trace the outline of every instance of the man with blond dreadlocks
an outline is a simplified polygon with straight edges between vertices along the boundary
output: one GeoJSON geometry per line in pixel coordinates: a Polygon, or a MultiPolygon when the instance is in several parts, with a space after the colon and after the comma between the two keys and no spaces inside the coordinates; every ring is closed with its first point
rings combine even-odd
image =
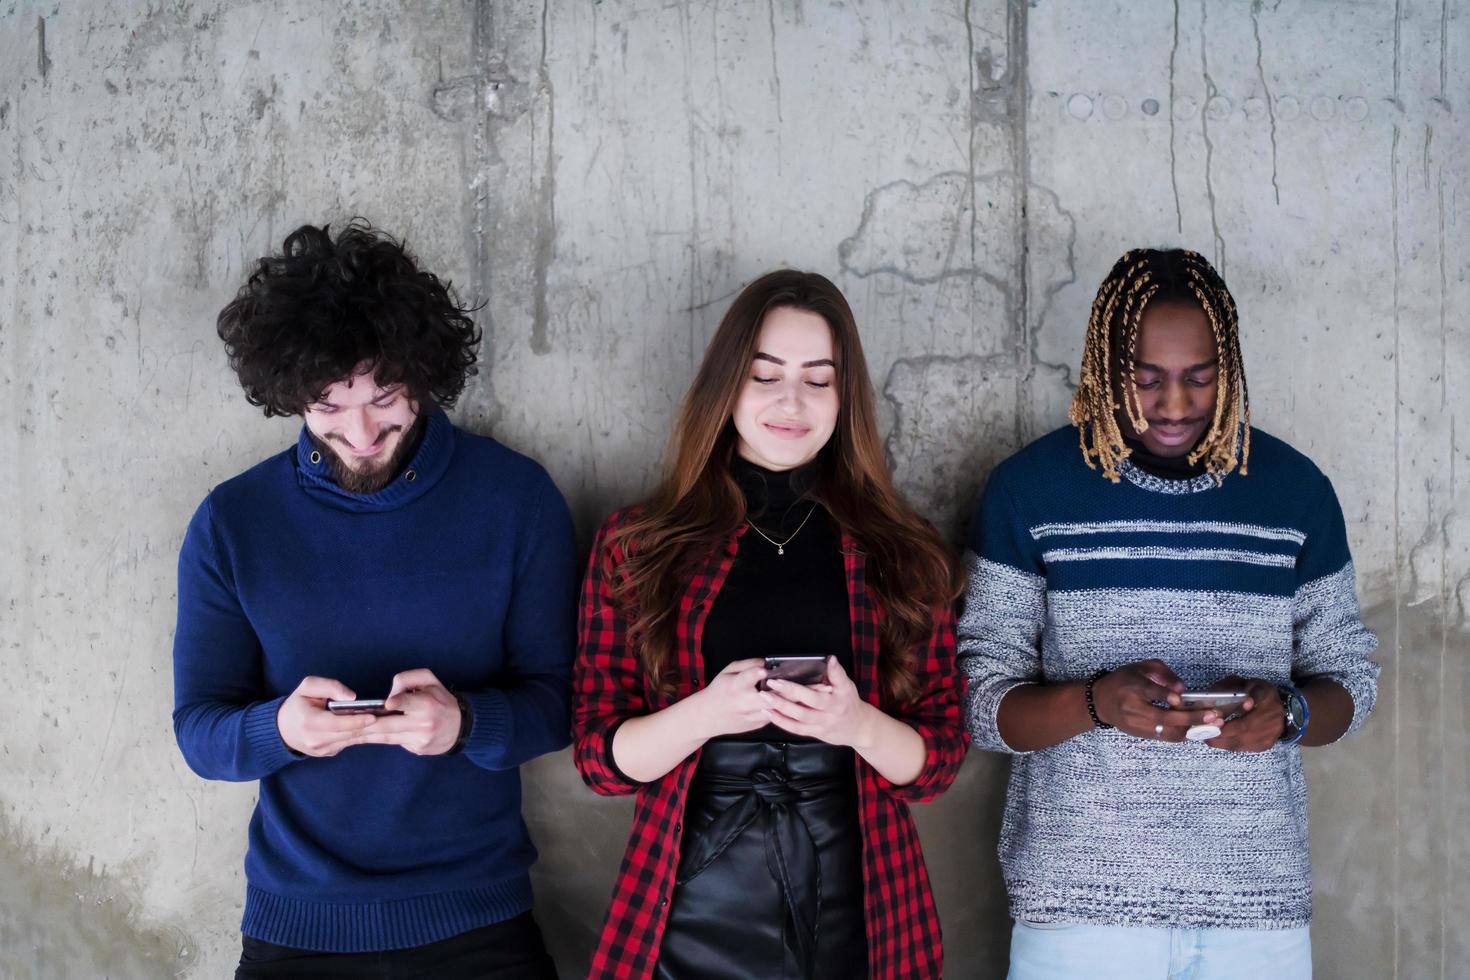
{"type": "Polygon", "coordinates": [[[1280,980],[1310,977],[1311,888],[1301,747],[1327,745],[1363,724],[1375,701],[1378,667],[1369,658],[1377,642],[1361,621],[1342,511],[1328,480],[1305,456],[1251,426],[1234,301],[1215,269],[1193,251],[1134,250],[1117,261],[1094,301],[1070,427],[1046,435],[996,467],[981,500],[969,541],[970,582],[958,631],[960,664],[968,678],[967,723],[975,745],[1014,755],[998,850],[1014,915],[1011,980],[1267,976],[1280,980]]]}

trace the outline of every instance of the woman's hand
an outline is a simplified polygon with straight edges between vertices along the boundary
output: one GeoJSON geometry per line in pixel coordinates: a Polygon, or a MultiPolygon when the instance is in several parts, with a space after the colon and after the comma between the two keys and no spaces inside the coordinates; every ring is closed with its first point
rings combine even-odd
{"type": "Polygon", "coordinates": [[[826,683],[807,686],[788,681],[775,679],[768,681],[769,691],[762,693],[772,723],[786,731],[835,745],[848,746],[860,751],[873,745],[876,709],[861,699],[857,688],[834,657],[828,657],[826,683]]]}
{"type": "Polygon", "coordinates": [[[1224,715],[1217,709],[1181,710],[1179,694],[1186,688],[1178,676],[1161,660],[1151,659],[1123,666],[1099,678],[1093,685],[1093,703],[1099,719],[1126,734],[1156,741],[1181,742],[1190,726],[1202,724],[1221,725],[1224,715]],[[1172,707],[1160,707],[1155,702],[1166,703],[1172,707]]]}
{"type": "Polygon", "coordinates": [[[1240,716],[1222,724],[1220,735],[1206,742],[1209,746],[1228,751],[1260,752],[1272,748],[1282,737],[1285,730],[1285,709],[1275,685],[1259,679],[1248,680],[1233,676],[1220,679],[1217,686],[1244,689],[1248,696],[1239,708],[1240,716]]]}
{"type": "Polygon", "coordinates": [[[728,665],[705,687],[685,700],[698,708],[693,714],[701,739],[748,732],[764,726],[772,720],[766,699],[755,685],[766,676],[763,658],[752,658],[734,661],[728,665]]]}

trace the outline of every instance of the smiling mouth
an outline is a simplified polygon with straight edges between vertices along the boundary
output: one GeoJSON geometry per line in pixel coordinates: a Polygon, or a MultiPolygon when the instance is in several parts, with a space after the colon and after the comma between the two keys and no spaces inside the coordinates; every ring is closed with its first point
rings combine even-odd
{"type": "Polygon", "coordinates": [[[1162,422],[1150,421],[1149,430],[1164,440],[1184,438],[1199,425],[1202,420],[1195,420],[1183,422],[1162,422]]]}
{"type": "Polygon", "coordinates": [[[811,427],[800,425],[782,425],[770,423],[763,423],[764,427],[773,434],[785,438],[800,438],[811,431],[811,427]]]}

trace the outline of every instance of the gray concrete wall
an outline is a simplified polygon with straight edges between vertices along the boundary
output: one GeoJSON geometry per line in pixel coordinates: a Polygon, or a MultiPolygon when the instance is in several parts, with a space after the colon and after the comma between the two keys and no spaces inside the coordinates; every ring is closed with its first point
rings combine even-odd
{"type": "MultiPolygon", "coordinates": [[[[1470,513],[1456,482],[1470,368],[1466,253],[1470,4],[1463,0],[1235,0],[672,3],[660,2],[84,2],[13,0],[0,6],[0,452],[13,463],[0,529],[0,671],[11,691],[0,717],[0,973],[10,976],[221,976],[236,956],[243,839],[254,787],[204,783],[184,768],[169,731],[174,559],[187,517],[209,487],[290,441],[292,423],[262,420],[239,396],[211,326],[249,263],[296,225],[362,214],[406,237],[421,257],[485,306],[483,370],[455,417],[545,461],[571,502],[584,537],[606,512],[648,488],[673,410],[727,301],[755,274],[786,263],[829,273],[854,302],[882,401],[891,462],[910,497],[958,540],[972,496],[995,460],[1063,421],[1090,297],[1115,256],[1132,244],[1190,244],[1215,260],[1238,297],[1256,421],[1312,454],[1337,483],[1385,671],[1379,712],[1359,737],[1310,755],[1319,975],[1329,978],[1470,976],[1467,730],[1470,513]]],[[[526,812],[541,848],[537,911],[569,977],[585,965],[625,836],[630,807],[585,792],[565,752],[528,767],[526,812]]],[[[1005,762],[976,753],[944,800],[918,810],[956,978],[999,976],[1008,928],[993,853],[1005,762]]]]}

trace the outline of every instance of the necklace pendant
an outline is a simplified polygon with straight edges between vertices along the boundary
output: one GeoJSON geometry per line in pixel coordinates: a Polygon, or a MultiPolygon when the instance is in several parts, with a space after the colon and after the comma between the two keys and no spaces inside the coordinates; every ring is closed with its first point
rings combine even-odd
{"type": "Polygon", "coordinates": [[[784,546],[778,546],[778,556],[784,556],[784,546]]]}

